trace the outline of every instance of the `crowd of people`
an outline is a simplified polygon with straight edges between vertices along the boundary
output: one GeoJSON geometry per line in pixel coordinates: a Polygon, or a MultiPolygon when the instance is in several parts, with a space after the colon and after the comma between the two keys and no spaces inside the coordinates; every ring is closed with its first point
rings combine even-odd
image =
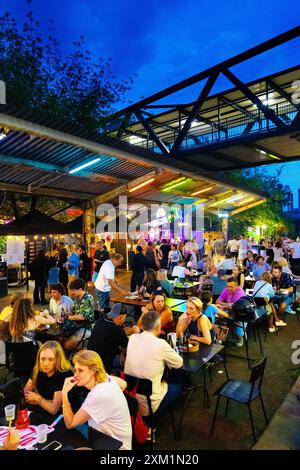
{"type": "MultiPolygon", "coordinates": [[[[163,239],[160,244],[138,244],[130,257],[131,274],[130,289],[122,288],[116,277],[116,268],[122,265],[123,257],[118,252],[110,255],[102,241],[98,242],[94,256],[92,274],[85,248],[81,246],[76,250],[62,246],[46,254],[40,252],[29,268],[35,284],[33,302],[21,294],[11,295],[10,302],[0,313],[1,340],[16,342],[32,341],[38,354],[31,375],[23,387],[28,406],[52,415],[62,412],[66,427],[70,429],[86,423],[93,428],[120,440],[124,449],[132,449],[132,428],[127,400],[123,394],[127,384],[115,374],[122,370],[129,375],[152,380],[151,406],[154,412],[160,414],[190,386],[186,374],[178,373],[177,380],[164,380],[165,367],[182,372],[183,357],[166,341],[167,333],[174,333],[180,339],[184,334],[193,342],[209,346],[214,342],[218,320],[228,318],[233,304],[246,295],[246,288],[250,278],[253,297],[266,299],[270,334],[277,328],[287,326],[286,313],[295,313],[295,287],[300,258],[300,241],[291,239],[263,239],[259,245],[259,253],[252,249],[251,241],[242,235],[226,242],[222,234],[213,241],[207,239],[201,248],[195,240],[175,244],[163,239]],[[196,293],[186,299],[186,311],[176,318],[166,299],[174,295],[174,284],[171,278],[188,278],[198,276],[199,287],[196,293]],[[137,322],[124,304],[116,303],[111,306],[110,298],[111,288],[123,297],[135,292],[148,301],[141,309],[137,322]],[[64,324],[66,330],[62,336],[42,344],[38,333],[41,325],[64,324]],[[48,309],[37,310],[32,303],[48,304],[45,294],[46,272],[51,297],[48,309]],[[86,338],[85,349],[77,350],[78,339],[86,338]],[[95,322],[95,298],[102,315],[95,322]],[[95,292],[87,292],[86,284],[92,278],[95,292]],[[74,368],[68,358],[71,351],[73,355],[74,368]],[[133,322],[126,321],[131,315],[133,322]]],[[[244,328],[236,322],[232,332],[238,347],[243,345],[244,328]]],[[[141,413],[145,417],[150,413],[145,396],[136,395],[141,413]]]]}

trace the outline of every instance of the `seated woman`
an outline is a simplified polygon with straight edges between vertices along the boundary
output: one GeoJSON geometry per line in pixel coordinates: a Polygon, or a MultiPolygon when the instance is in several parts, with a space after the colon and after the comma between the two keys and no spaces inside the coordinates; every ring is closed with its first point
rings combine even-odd
{"type": "Polygon", "coordinates": [[[203,305],[201,300],[196,297],[190,297],[187,302],[187,308],[186,313],[183,313],[179,318],[176,329],[176,335],[179,337],[181,333],[188,332],[190,339],[207,345],[211,344],[214,338],[214,330],[210,321],[207,316],[202,313],[202,309],[203,305]]]}
{"type": "Polygon", "coordinates": [[[27,298],[20,298],[14,305],[10,321],[9,322],[9,332],[12,342],[20,342],[31,341],[35,343],[35,330],[41,325],[50,325],[55,323],[55,319],[52,317],[45,311],[42,313],[37,313],[33,310],[31,300],[27,298]]]}
{"type": "Polygon", "coordinates": [[[277,312],[275,306],[269,301],[275,296],[275,292],[272,285],[272,276],[270,272],[267,271],[262,274],[261,280],[255,282],[253,290],[253,297],[258,298],[265,299],[266,303],[266,311],[268,316],[269,332],[272,333],[276,331],[275,324],[274,326],[274,321],[279,323],[280,321],[279,317],[277,316],[277,312]]]}
{"type": "Polygon", "coordinates": [[[138,292],[140,293],[144,293],[144,296],[150,297],[150,296],[154,291],[162,289],[161,284],[157,281],[156,277],[156,273],[154,269],[148,268],[150,269],[147,269],[145,274],[142,286],[140,287],[138,292]]]}
{"type": "Polygon", "coordinates": [[[142,314],[137,323],[138,327],[142,330],[142,318],[147,312],[151,311],[155,311],[160,314],[161,328],[161,334],[164,335],[175,331],[175,324],[172,311],[166,304],[166,298],[165,294],[156,291],[151,295],[150,299],[150,303],[142,307],[142,314]]]}
{"type": "MultiPolygon", "coordinates": [[[[51,415],[55,415],[60,411],[62,403],[62,391],[64,380],[68,377],[73,376],[71,369],[71,365],[67,359],[61,346],[57,341],[48,341],[39,348],[31,379],[30,378],[24,388],[25,398],[30,405],[36,405],[51,415]]],[[[72,404],[72,408],[76,411],[81,405],[79,395],[74,390],[69,393],[69,398],[72,404]]]]}
{"type": "Polygon", "coordinates": [[[243,289],[244,289],[245,281],[245,276],[243,271],[243,267],[234,266],[233,270],[232,275],[236,280],[237,281],[237,285],[243,289]]]}
{"type": "MultiPolygon", "coordinates": [[[[73,358],[75,372],[73,377],[65,379],[64,385],[62,390],[63,414],[65,424],[68,429],[72,429],[84,423],[88,422],[89,426],[114,438],[120,440],[123,444],[120,450],[131,450],[132,446],[132,426],[127,402],[119,384],[121,379],[107,375],[100,357],[96,352],[87,350],[80,350],[73,358]],[[89,391],[84,402],[79,410],[74,415],[68,397],[68,393],[76,386],[80,386],[85,387],[89,391]]],[[[122,387],[126,388],[126,383],[122,381],[122,387]]]]}
{"type": "Polygon", "coordinates": [[[23,294],[18,292],[13,294],[10,297],[10,301],[8,306],[4,307],[0,315],[0,340],[4,341],[8,339],[9,335],[9,321],[11,317],[14,305],[16,301],[23,297],[23,294]]]}
{"type": "Polygon", "coordinates": [[[218,315],[222,317],[228,317],[229,315],[221,309],[217,307],[218,306],[212,304],[213,299],[213,295],[212,292],[207,290],[208,291],[202,291],[200,296],[201,302],[202,300],[203,306],[202,311],[204,315],[206,315],[213,324],[215,323],[215,316],[218,315]]]}
{"type": "Polygon", "coordinates": [[[163,269],[160,269],[157,274],[157,279],[161,286],[164,292],[165,292],[168,297],[172,297],[174,287],[170,282],[167,277],[167,270],[163,269]]]}

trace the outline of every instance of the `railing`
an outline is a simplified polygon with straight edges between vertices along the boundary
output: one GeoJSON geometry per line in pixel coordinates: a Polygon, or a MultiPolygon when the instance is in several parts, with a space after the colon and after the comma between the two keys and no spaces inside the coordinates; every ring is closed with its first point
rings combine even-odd
{"type": "MultiPolygon", "coordinates": [[[[219,142],[232,139],[244,135],[252,135],[256,133],[263,133],[276,128],[275,124],[271,120],[266,118],[258,108],[251,111],[253,119],[249,116],[243,115],[220,119],[208,128],[206,123],[205,128],[201,133],[201,126],[204,126],[199,119],[199,126],[195,126],[191,127],[189,132],[181,147],[181,151],[193,148],[198,148],[219,142]]],[[[289,103],[278,103],[267,107],[273,110],[277,116],[281,116],[284,123],[289,124],[297,114],[297,111],[293,105],[289,103]]],[[[152,140],[148,139],[138,144],[136,144],[155,153],[162,153],[152,140]]],[[[168,144],[170,151],[177,134],[174,137],[174,141],[168,144]]]]}

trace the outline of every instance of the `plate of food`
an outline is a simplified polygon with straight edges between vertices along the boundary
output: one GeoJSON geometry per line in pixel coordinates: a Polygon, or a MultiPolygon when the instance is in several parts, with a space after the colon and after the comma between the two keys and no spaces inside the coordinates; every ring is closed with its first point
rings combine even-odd
{"type": "Polygon", "coordinates": [[[124,297],[126,298],[124,299],[133,300],[134,300],[138,298],[138,296],[136,295],[129,295],[124,297]]]}

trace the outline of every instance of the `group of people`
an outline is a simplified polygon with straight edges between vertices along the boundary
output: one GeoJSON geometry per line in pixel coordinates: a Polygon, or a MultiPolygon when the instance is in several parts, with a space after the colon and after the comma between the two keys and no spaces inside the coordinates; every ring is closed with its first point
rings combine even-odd
{"type": "Polygon", "coordinates": [[[33,295],[33,303],[38,304],[47,305],[47,300],[45,296],[45,290],[47,285],[49,292],[52,285],[60,283],[67,289],[68,283],[78,277],[87,282],[90,276],[90,271],[89,260],[84,245],[65,245],[62,241],[57,244],[54,244],[51,250],[46,253],[44,250],[39,250],[36,257],[30,262],[29,267],[30,276],[35,284],[33,295]]]}

